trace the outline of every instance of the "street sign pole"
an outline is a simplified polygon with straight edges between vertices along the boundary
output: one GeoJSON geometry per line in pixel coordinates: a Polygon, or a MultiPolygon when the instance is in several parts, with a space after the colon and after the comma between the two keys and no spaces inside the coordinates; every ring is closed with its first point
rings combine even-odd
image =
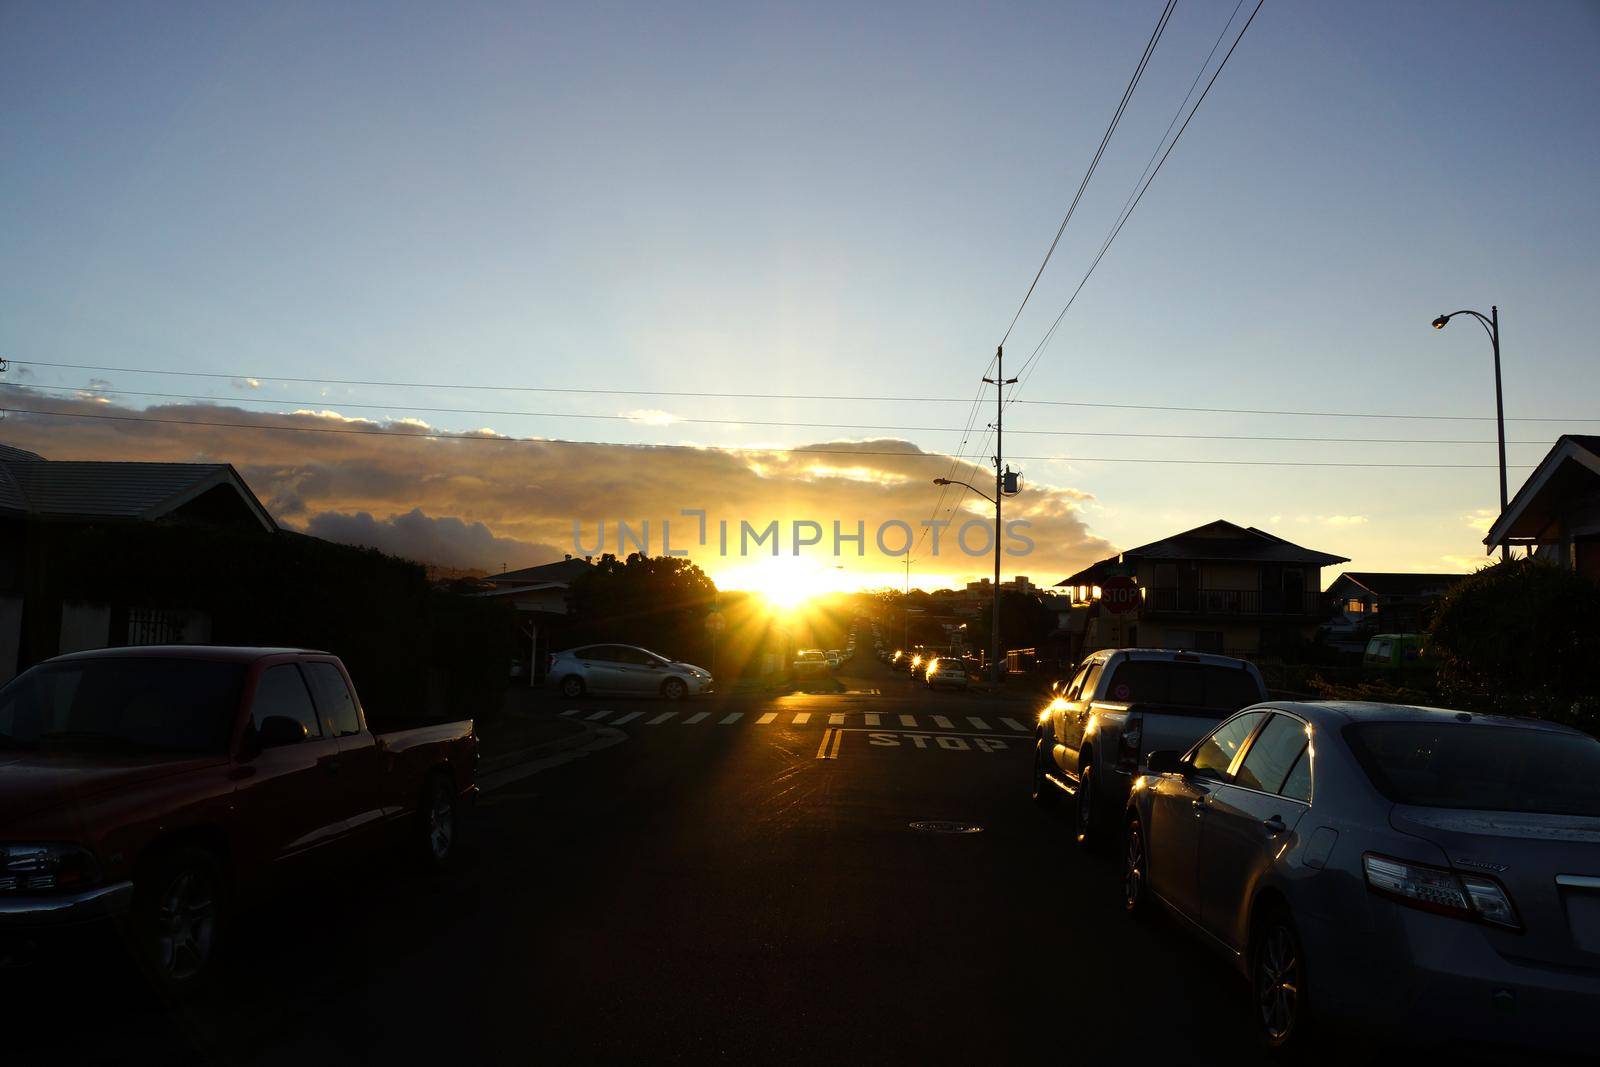
{"type": "Polygon", "coordinates": [[[1003,345],[996,348],[996,378],[982,380],[988,384],[995,384],[997,389],[996,450],[994,458],[995,472],[994,578],[991,637],[991,679],[998,686],[1002,681],[1000,609],[1001,603],[1002,500],[1004,488],[1002,427],[1003,423],[1004,386],[1015,383],[1017,379],[1005,379],[1003,372],[1003,345]]]}

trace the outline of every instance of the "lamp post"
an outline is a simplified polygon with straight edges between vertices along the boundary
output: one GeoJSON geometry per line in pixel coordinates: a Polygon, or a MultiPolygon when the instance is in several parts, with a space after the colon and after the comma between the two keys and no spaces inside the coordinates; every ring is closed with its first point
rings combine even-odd
{"type": "MultiPolygon", "coordinates": [[[[1492,305],[1489,317],[1469,309],[1441,315],[1430,324],[1436,329],[1442,330],[1454,316],[1464,314],[1472,315],[1486,331],[1490,339],[1493,353],[1498,431],[1500,507],[1501,515],[1505,513],[1508,504],[1505,430],[1504,425],[1502,384],[1497,306],[1492,305]]],[[[1501,543],[1502,561],[1509,560],[1509,544],[1501,543]]]]}
{"type": "MultiPolygon", "coordinates": [[[[991,635],[991,677],[997,686],[1001,679],[1000,657],[1001,651],[1000,610],[1000,535],[997,527],[995,542],[996,561],[993,594],[991,635]]],[[[1000,505],[997,498],[992,498],[977,488],[963,481],[944,478],[935,478],[934,484],[943,486],[955,484],[963,486],[996,507],[996,512],[998,517],[1000,505]]]]}

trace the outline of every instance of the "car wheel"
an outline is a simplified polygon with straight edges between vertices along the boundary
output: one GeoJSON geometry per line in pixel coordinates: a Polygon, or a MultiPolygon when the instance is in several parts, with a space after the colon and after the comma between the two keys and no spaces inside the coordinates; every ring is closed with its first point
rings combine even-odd
{"type": "Polygon", "coordinates": [[[577,698],[585,695],[586,685],[582,678],[575,675],[569,675],[561,681],[561,693],[568,698],[577,698]]]}
{"type": "Polygon", "coordinates": [[[1058,790],[1046,779],[1047,761],[1046,742],[1042,737],[1036,743],[1032,777],[1032,789],[1031,794],[1033,801],[1042,807],[1055,807],[1059,800],[1058,790]]]}
{"type": "Polygon", "coordinates": [[[1096,849],[1100,843],[1100,824],[1095,795],[1095,783],[1094,766],[1091,762],[1080,771],[1079,783],[1075,798],[1075,814],[1076,836],[1078,843],[1088,849],[1096,849]]]}
{"type": "Polygon", "coordinates": [[[142,962],[159,984],[175,991],[197,989],[213,967],[227,919],[226,885],[220,865],[211,853],[199,847],[181,847],[158,857],[137,877],[133,919],[142,962]]]}
{"type": "Polygon", "coordinates": [[[684,682],[676,678],[669,678],[661,685],[661,696],[670,701],[680,701],[687,695],[687,687],[684,682]]]}
{"type": "Polygon", "coordinates": [[[1310,1006],[1306,995],[1304,950],[1290,915],[1283,908],[1275,908],[1259,924],[1250,943],[1250,966],[1256,1027],[1262,1043],[1269,1049],[1280,1050],[1303,1047],[1310,1024],[1310,1006]]]}
{"type": "Polygon", "coordinates": [[[1148,910],[1147,894],[1148,864],[1141,822],[1135,818],[1129,820],[1124,837],[1124,908],[1129,914],[1140,915],[1148,910]]]}
{"type": "Polygon", "coordinates": [[[417,853],[425,869],[436,870],[446,867],[454,854],[457,839],[456,792],[447,775],[436,773],[430,775],[420,798],[417,823],[417,853]]]}

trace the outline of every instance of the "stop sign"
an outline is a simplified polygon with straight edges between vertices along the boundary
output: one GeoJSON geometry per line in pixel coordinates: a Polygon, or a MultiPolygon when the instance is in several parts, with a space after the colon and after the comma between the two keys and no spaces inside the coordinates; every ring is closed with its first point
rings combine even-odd
{"type": "Polygon", "coordinates": [[[1105,580],[1102,586],[1102,603],[1107,610],[1114,614],[1123,614],[1137,609],[1140,603],[1139,588],[1133,579],[1128,577],[1116,577],[1105,580]]]}

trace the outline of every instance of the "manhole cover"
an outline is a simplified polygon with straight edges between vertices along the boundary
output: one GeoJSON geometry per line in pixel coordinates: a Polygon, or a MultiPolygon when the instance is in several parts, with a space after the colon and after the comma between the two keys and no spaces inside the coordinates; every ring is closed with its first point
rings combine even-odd
{"type": "Polygon", "coordinates": [[[941,820],[925,820],[923,821],[914,821],[909,824],[910,828],[917,831],[942,834],[973,834],[981,832],[983,828],[975,824],[941,820]]]}

